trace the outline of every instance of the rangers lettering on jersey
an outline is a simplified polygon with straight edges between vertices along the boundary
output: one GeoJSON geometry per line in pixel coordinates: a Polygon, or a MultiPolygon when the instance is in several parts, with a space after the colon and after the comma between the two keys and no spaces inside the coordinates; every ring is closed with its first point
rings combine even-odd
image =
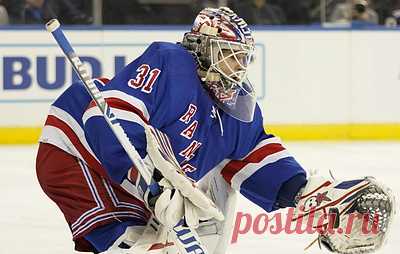
{"type": "Polygon", "coordinates": [[[180,121],[185,122],[183,123],[187,124],[189,123],[191,119],[194,115],[196,113],[197,109],[196,105],[192,104],[190,104],[186,112],[180,119],[180,121]]]}
{"type": "Polygon", "coordinates": [[[191,139],[193,136],[194,132],[195,132],[198,125],[198,121],[196,120],[194,120],[185,130],[181,132],[181,135],[188,139],[191,139]]]}

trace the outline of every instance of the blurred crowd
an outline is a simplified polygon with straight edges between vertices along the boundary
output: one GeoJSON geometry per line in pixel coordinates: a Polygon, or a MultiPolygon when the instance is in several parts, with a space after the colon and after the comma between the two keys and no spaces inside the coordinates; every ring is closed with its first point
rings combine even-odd
{"type": "Polygon", "coordinates": [[[93,23],[92,12],[92,0],[88,1],[86,0],[0,0],[0,24],[42,24],[52,18],[59,18],[64,24],[89,24],[93,23]]]}
{"type": "Polygon", "coordinates": [[[400,23],[400,0],[303,0],[299,1],[289,0],[197,0],[191,1],[183,0],[54,0],[0,0],[0,24],[42,24],[52,18],[58,18],[63,24],[93,24],[96,11],[101,13],[97,15],[101,20],[96,24],[191,24],[193,18],[199,10],[205,7],[216,7],[221,5],[228,6],[234,10],[250,24],[277,25],[304,25],[325,23],[338,24],[361,23],[365,24],[395,26],[400,23]],[[96,5],[93,1],[102,5],[97,5],[98,10],[93,10],[96,5]]]}

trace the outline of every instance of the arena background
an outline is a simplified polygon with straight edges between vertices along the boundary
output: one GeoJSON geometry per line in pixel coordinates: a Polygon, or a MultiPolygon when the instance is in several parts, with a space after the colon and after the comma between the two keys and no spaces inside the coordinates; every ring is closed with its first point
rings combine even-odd
{"type": "MultiPolygon", "coordinates": [[[[397,30],[361,29],[329,29],[302,27],[254,27],[254,35],[257,43],[255,60],[251,67],[250,78],[257,90],[259,103],[265,115],[266,131],[275,133],[286,140],[304,140],[327,139],[331,140],[356,139],[391,140],[400,138],[400,110],[398,98],[400,91],[400,65],[398,47],[400,36],[397,30]]],[[[2,108],[2,119],[0,123],[0,143],[7,144],[36,143],[49,105],[71,82],[74,78],[71,68],[50,35],[43,28],[17,29],[0,27],[0,104],[2,108]]],[[[179,41],[186,27],[165,27],[161,26],[141,27],[115,27],[97,28],[80,26],[64,28],[75,49],[89,67],[95,77],[102,76],[111,77],[120,69],[141,53],[149,43],[156,40],[179,41]]]]}

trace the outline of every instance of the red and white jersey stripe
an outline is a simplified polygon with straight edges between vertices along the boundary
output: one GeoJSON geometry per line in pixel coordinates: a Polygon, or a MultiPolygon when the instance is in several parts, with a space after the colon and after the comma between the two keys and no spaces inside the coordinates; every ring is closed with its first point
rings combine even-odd
{"type": "Polygon", "coordinates": [[[234,160],[226,161],[221,173],[226,181],[235,189],[239,190],[243,182],[250,177],[256,172],[264,167],[269,164],[271,164],[281,159],[286,158],[291,156],[289,152],[282,146],[280,139],[276,137],[271,137],[273,138],[264,139],[252,150],[243,158],[240,160],[234,160]]]}

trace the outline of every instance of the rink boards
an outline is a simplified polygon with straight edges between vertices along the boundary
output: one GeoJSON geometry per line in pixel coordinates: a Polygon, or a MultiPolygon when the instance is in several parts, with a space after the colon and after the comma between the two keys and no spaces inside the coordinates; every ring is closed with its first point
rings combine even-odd
{"type": "MultiPolygon", "coordinates": [[[[400,93],[400,61],[398,47],[400,39],[400,31],[394,30],[297,29],[282,28],[278,29],[256,28],[255,37],[257,51],[249,75],[257,90],[259,103],[264,113],[267,130],[288,139],[400,139],[400,103],[398,97],[400,93]]],[[[0,122],[0,143],[32,143],[36,142],[50,104],[75,78],[69,65],[49,34],[43,30],[30,28],[17,30],[7,29],[0,30],[0,104],[2,115],[0,122]]],[[[111,77],[125,65],[143,52],[147,45],[153,41],[179,41],[185,29],[178,28],[153,27],[149,28],[137,27],[130,28],[126,27],[98,29],[78,28],[65,30],[77,52],[88,65],[93,75],[111,77]]]]}

